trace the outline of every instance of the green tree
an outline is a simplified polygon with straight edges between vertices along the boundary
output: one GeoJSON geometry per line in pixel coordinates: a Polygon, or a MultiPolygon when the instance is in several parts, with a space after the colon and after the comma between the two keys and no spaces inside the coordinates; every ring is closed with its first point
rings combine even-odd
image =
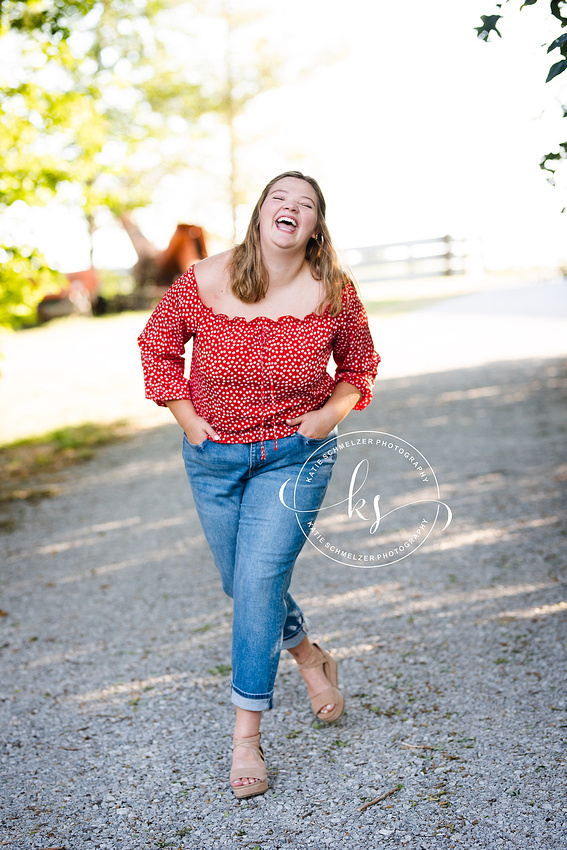
{"type": "MultiPolygon", "coordinates": [[[[18,205],[38,206],[56,197],[66,199],[82,210],[91,231],[95,228],[96,211],[105,206],[117,213],[149,203],[153,186],[172,165],[172,156],[166,156],[158,149],[163,136],[186,132],[187,125],[211,106],[201,98],[199,85],[187,83],[182,60],[166,48],[168,0],[89,0],[73,3],[50,3],[1,0],[0,13],[0,214],[18,205]],[[171,116],[180,116],[172,129],[171,116]]],[[[18,307],[18,298],[30,308],[41,298],[46,283],[55,279],[42,258],[22,242],[22,235],[15,234],[12,241],[2,245],[3,270],[0,279],[2,301],[18,307]]],[[[5,323],[22,310],[3,309],[5,323]]]]}
{"type": "Polygon", "coordinates": [[[36,306],[49,287],[60,281],[60,276],[49,267],[41,254],[30,247],[24,246],[20,248],[13,247],[0,247],[0,328],[16,329],[34,321],[36,306]]]}
{"type": "MultiPolygon", "coordinates": [[[[547,53],[558,51],[562,58],[552,64],[550,68],[545,82],[549,82],[567,70],[567,33],[558,35],[547,47],[547,53]]],[[[559,165],[567,159],[567,142],[558,144],[558,149],[547,154],[540,160],[540,167],[549,173],[548,181],[555,186],[555,174],[559,165]]],[[[495,14],[481,16],[482,24],[475,28],[479,38],[485,41],[489,40],[492,33],[502,37],[498,27],[503,15],[497,13],[495,14]]],[[[563,0],[552,0],[549,4],[552,16],[558,21],[561,29],[567,27],[567,2],[563,0]]],[[[539,0],[525,0],[520,6],[520,10],[527,6],[534,6],[539,0]]],[[[505,3],[497,3],[496,8],[501,11],[505,3]]],[[[563,117],[567,119],[567,107],[563,107],[563,117]]],[[[506,4],[510,0],[505,0],[506,4]]]]}

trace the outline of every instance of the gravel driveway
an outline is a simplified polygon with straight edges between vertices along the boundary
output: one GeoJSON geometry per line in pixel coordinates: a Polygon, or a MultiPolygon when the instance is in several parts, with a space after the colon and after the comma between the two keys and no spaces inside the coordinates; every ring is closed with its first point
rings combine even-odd
{"type": "MultiPolygon", "coordinates": [[[[148,417],[163,424],[138,431],[128,442],[108,447],[61,482],[61,495],[24,509],[18,529],[1,537],[2,559],[0,718],[2,722],[0,844],[18,850],[41,848],[145,850],[149,848],[406,848],[515,848],[567,848],[567,781],[565,772],[567,651],[565,449],[567,318],[562,283],[462,297],[416,313],[372,322],[376,344],[384,359],[373,405],[343,422],[343,430],[388,431],[416,447],[430,460],[454,520],[443,532],[439,526],[412,557],[381,568],[359,569],[336,563],[307,545],[297,565],[292,588],[312,621],[312,633],[340,659],[340,678],[348,709],[332,727],[315,723],[302,682],[291,660],[283,658],[276,686],[276,707],[262,721],[271,790],[264,796],[237,803],[228,786],[233,708],[229,701],[231,607],[222,593],[193,506],[181,461],[178,428],[150,405],[148,417]]],[[[336,530],[345,549],[360,546],[361,527],[347,522],[336,530]]],[[[120,381],[126,407],[137,376],[120,381]]],[[[335,480],[339,490],[347,487],[347,466],[335,480]]],[[[101,382],[100,403],[108,407],[101,382]]]]}

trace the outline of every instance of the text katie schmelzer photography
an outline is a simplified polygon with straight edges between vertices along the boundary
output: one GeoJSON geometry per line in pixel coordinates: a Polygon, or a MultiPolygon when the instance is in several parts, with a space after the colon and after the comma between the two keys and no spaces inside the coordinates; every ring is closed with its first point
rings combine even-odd
{"type": "Polygon", "coordinates": [[[452,518],[451,508],[441,500],[438,480],[430,463],[417,448],[396,435],[378,431],[353,431],[337,437],[331,436],[314,450],[295,479],[289,479],[280,489],[280,501],[295,514],[300,527],[312,546],[328,558],[338,563],[361,568],[374,568],[393,564],[416,552],[432,534],[441,514],[446,519],[441,532],[448,527],[452,518]],[[333,458],[336,466],[332,481],[316,521],[302,516],[302,494],[316,481],[319,470],[333,458]]]}

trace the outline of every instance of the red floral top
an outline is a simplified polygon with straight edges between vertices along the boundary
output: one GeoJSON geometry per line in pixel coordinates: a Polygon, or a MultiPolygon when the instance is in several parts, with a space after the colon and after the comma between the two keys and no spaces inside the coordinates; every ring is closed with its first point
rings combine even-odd
{"type": "Polygon", "coordinates": [[[343,308],[338,316],[312,313],[302,319],[287,315],[275,320],[263,316],[248,320],[215,313],[200,300],[194,270],[192,266],[169,289],[156,307],[139,339],[146,387],[146,397],[163,406],[166,400],[191,399],[197,413],[211,424],[223,443],[246,443],[288,436],[296,431],[298,426],[288,426],[285,421],[323,406],[340,380],[356,386],[362,394],[354,409],[363,409],[370,401],[380,355],[374,351],[365,310],[352,283],[343,290],[343,308]],[[189,381],[184,376],[185,344],[193,337],[193,349],[189,381]],[[326,372],[331,353],[337,366],[334,379],[326,372]]]}

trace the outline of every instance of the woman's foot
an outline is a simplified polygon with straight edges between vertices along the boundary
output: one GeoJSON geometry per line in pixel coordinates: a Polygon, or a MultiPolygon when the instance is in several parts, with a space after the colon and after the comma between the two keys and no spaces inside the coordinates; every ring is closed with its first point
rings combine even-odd
{"type": "Polygon", "coordinates": [[[318,718],[327,722],[332,722],[341,716],[344,706],[344,700],[338,688],[337,663],[328,653],[316,644],[311,644],[306,636],[299,645],[289,650],[297,662],[302,676],[306,683],[313,710],[318,718]]]}
{"type": "Polygon", "coordinates": [[[234,738],[232,768],[230,773],[231,785],[236,798],[244,798],[264,793],[268,790],[267,774],[263,750],[260,744],[260,732],[256,735],[240,738],[234,738]]]}
{"type": "Polygon", "coordinates": [[[233,744],[233,759],[230,777],[232,789],[237,797],[246,797],[266,792],[267,788],[267,775],[262,747],[260,745],[260,730],[261,712],[254,712],[237,707],[233,744]]]}

